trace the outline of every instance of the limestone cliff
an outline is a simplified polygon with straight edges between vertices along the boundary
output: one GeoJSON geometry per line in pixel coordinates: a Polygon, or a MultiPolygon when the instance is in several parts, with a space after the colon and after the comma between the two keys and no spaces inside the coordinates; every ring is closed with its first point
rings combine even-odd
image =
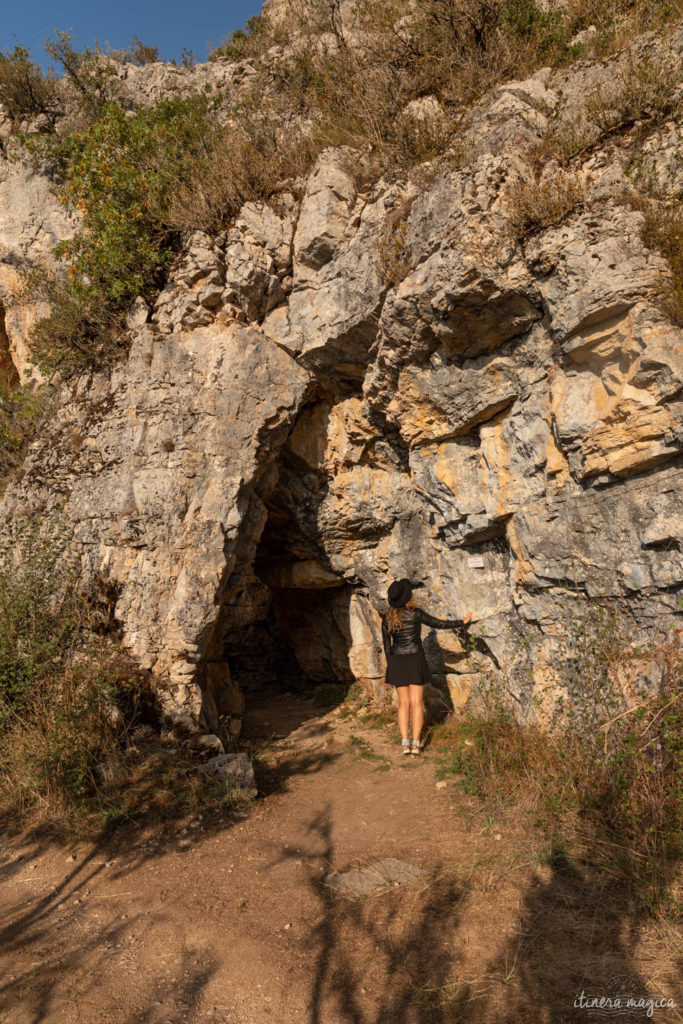
{"type": "MultiPolygon", "coordinates": [[[[565,629],[562,602],[567,593],[610,599],[631,611],[634,639],[667,633],[676,614],[681,581],[681,334],[659,308],[656,292],[667,266],[641,239],[642,214],[623,202],[627,166],[640,142],[622,138],[588,149],[572,168],[583,194],[561,223],[520,236],[509,229],[514,184],[534,181],[533,149],[552,124],[569,115],[589,86],[611,83],[630,53],[605,61],[580,63],[501,86],[469,112],[457,161],[411,182],[362,184],[346,149],[326,149],[301,187],[280,193],[272,203],[247,203],[227,232],[191,236],[153,310],[138,304],[129,321],[132,340],[128,361],[113,372],[86,376],[62,391],[61,404],[1,500],[0,520],[5,530],[61,501],[84,578],[110,577],[125,642],[142,665],[155,670],[169,714],[215,726],[216,714],[227,713],[238,730],[245,688],[297,668],[314,679],[359,680],[378,693],[384,671],[378,622],[389,580],[402,575],[425,581],[424,600],[436,615],[474,614],[474,622],[526,710],[536,687],[561,680],[558,640],[565,629]]],[[[74,228],[52,199],[48,183],[28,167],[0,165],[0,290],[11,294],[17,264],[38,260],[74,228]]],[[[426,641],[433,670],[458,707],[467,700],[473,669],[453,635],[442,632],[426,641]]],[[[672,117],[641,147],[662,189],[680,192],[681,125],[672,117]]],[[[24,333],[31,309],[6,316],[6,346],[20,372],[25,372],[24,333]]],[[[146,83],[142,98],[182,70],[129,72],[146,83]]],[[[186,74],[240,77],[221,63],[186,74]]],[[[680,60],[681,32],[667,44],[680,60]]]]}

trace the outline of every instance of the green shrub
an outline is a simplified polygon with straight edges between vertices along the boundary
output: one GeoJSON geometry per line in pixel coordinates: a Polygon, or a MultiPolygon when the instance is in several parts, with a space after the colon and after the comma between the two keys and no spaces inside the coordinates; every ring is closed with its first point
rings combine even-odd
{"type": "Polygon", "coordinates": [[[26,274],[18,298],[30,296],[33,301],[37,298],[49,304],[50,313],[33,324],[30,336],[31,356],[42,372],[48,376],[58,370],[64,379],[84,369],[95,370],[123,356],[127,350],[127,341],[123,324],[123,308],[113,303],[97,283],[72,274],[47,271],[42,268],[35,268],[26,274]]]}
{"type": "MultiPolygon", "coordinates": [[[[202,97],[169,100],[127,116],[116,104],[106,104],[87,130],[48,143],[48,150],[60,168],[64,179],[60,199],[80,211],[82,224],[73,238],[59,244],[54,253],[69,265],[64,275],[33,274],[26,286],[47,298],[53,311],[37,323],[32,333],[32,348],[40,367],[50,372],[57,364],[65,373],[85,365],[98,366],[124,349],[122,318],[135,295],[150,295],[162,281],[164,271],[178,247],[179,235],[172,211],[179,206],[178,199],[222,134],[202,97]]],[[[196,226],[218,228],[224,209],[212,211],[214,221],[196,226]]]]}
{"type": "Polygon", "coordinates": [[[556,43],[553,34],[556,27],[561,24],[561,17],[560,12],[541,8],[534,0],[507,0],[502,9],[502,23],[509,34],[523,38],[538,37],[541,45],[550,48],[556,43]]]}
{"type": "Polygon", "coordinates": [[[182,233],[197,230],[216,231],[224,227],[246,200],[271,195],[279,182],[310,165],[311,153],[304,139],[299,153],[294,128],[285,147],[277,118],[244,102],[236,113],[240,121],[225,129],[218,123],[206,96],[170,99],[130,114],[112,102],[104,105],[86,129],[63,138],[53,136],[40,143],[40,151],[52,161],[62,179],[61,201],[81,212],[81,225],[74,237],[57,245],[55,255],[68,266],[60,275],[35,270],[27,280],[25,288],[49,301],[51,312],[32,329],[32,354],[45,373],[58,367],[65,374],[102,365],[125,352],[124,318],[133,298],[140,294],[151,300],[163,282],[166,269],[181,245],[182,233]]]}
{"type": "Polygon", "coordinates": [[[17,544],[17,552],[21,554],[20,565],[14,565],[13,548],[4,550],[0,567],[0,619],[2,626],[0,633],[0,730],[13,715],[20,713],[38,683],[52,671],[59,671],[79,623],[81,609],[68,576],[59,572],[57,566],[64,544],[53,526],[48,528],[46,539],[39,541],[40,522],[36,522],[26,527],[17,544]]]}
{"type": "Polygon", "coordinates": [[[46,115],[53,123],[61,108],[58,79],[51,71],[45,72],[31,59],[30,51],[22,45],[16,45],[13,49],[0,51],[0,103],[4,108],[11,120],[17,122],[40,115],[46,115]]]}
{"type": "Polygon", "coordinates": [[[57,511],[52,517],[30,520],[13,540],[0,548],[0,815],[4,828],[20,829],[29,824],[48,825],[62,833],[95,836],[139,819],[164,820],[209,808],[222,811],[252,801],[247,795],[226,790],[221,783],[198,773],[189,751],[167,749],[150,723],[159,721],[150,674],[139,669],[112,636],[112,602],[118,590],[108,580],[95,578],[87,588],[79,584],[76,564],[68,557],[67,534],[57,511]]]}
{"type": "Polygon", "coordinates": [[[102,106],[111,99],[111,86],[115,73],[110,61],[96,42],[93,48],[87,47],[79,51],[74,46],[71,31],[63,31],[45,39],[44,48],[48,55],[61,69],[67,82],[79,97],[82,108],[90,117],[95,116],[102,106]]]}
{"type": "Polygon", "coordinates": [[[72,262],[68,273],[75,278],[87,278],[115,308],[147,290],[170,257],[174,245],[165,218],[169,194],[178,187],[206,136],[215,130],[202,98],[167,100],[154,107],[141,109],[129,116],[116,104],[108,104],[86,133],[76,133],[64,148],[66,186],[62,197],[82,213],[82,226],[73,239],[60,243],[56,251],[57,256],[72,262]]]}
{"type": "Polygon", "coordinates": [[[41,524],[36,521],[27,528],[18,545],[21,557],[16,564],[11,550],[4,550],[0,570],[0,806],[22,815],[40,806],[44,814],[57,815],[94,792],[96,767],[116,745],[114,694],[101,674],[93,671],[93,658],[84,641],[84,631],[91,616],[89,605],[78,592],[71,572],[60,564],[65,542],[52,522],[41,539],[41,524]]]}

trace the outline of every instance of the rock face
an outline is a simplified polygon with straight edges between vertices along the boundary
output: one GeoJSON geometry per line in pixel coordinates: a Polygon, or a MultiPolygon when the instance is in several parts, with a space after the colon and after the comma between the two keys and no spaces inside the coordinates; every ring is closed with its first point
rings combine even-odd
{"type": "MultiPolygon", "coordinates": [[[[218,614],[244,584],[266,516],[263,499],[272,485],[268,470],[309,388],[309,376],[288,354],[253,328],[234,323],[202,327],[158,339],[149,326],[138,332],[126,365],[111,376],[82,381],[73,400],[65,404],[29,458],[17,489],[23,492],[27,510],[50,512],[59,500],[68,495],[67,515],[74,528],[73,543],[81,559],[84,578],[94,579],[102,573],[121,584],[115,614],[125,623],[126,639],[143,667],[149,667],[166,681],[162,692],[167,711],[175,717],[204,715],[207,726],[216,727],[218,714],[239,715],[243,705],[213,633],[218,614]]],[[[255,585],[249,597],[258,606],[264,596],[255,585]]]]}
{"type": "Polygon", "coordinates": [[[33,302],[30,297],[16,301],[22,289],[20,269],[25,266],[49,266],[54,263],[52,251],[57,242],[73,233],[75,220],[60,206],[48,180],[23,163],[8,159],[0,159],[0,371],[3,363],[3,352],[8,370],[10,359],[15,372],[23,382],[32,377],[39,379],[41,374],[29,362],[26,340],[31,326],[38,317],[46,313],[39,303],[33,302]]]}
{"type": "MultiPolygon", "coordinates": [[[[10,533],[25,516],[54,507],[61,498],[84,579],[110,578],[118,589],[115,611],[130,651],[157,674],[169,716],[215,728],[223,715],[237,732],[246,691],[271,678],[293,686],[298,678],[356,680],[380,695],[384,670],[379,625],[389,579],[402,576],[424,580],[423,602],[439,617],[474,613],[474,621],[524,711],[555,669],[566,595],[605,599],[631,615],[633,640],[664,635],[673,623],[683,572],[680,548],[682,336],[658,308],[657,287],[667,267],[641,240],[642,215],[621,202],[631,148],[607,144],[578,167],[587,199],[561,223],[519,241],[509,229],[510,185],[533,174],[529,149],[540,140],[561,100],[618,71],[619,61],[539,74],[499,88],[468,116],[468,161],[422,185],[380,182],[359,192],[349,150],[324,150],[298,198],[284,193],[276,204],[248,203],[228,233],[192,236],[149,317],[139,308],[130,323],[133,340],[128,362],[111,374],[85,378],[63,395],[59,412],[29,453],[22,476],[9,485],[0,508],[0,526],[10,533]],[[387,276],[379,245],[401,226],[402,273],[387,276]]],[[[499,671],[485,654],[469,659],[455,637],[443,631],[427,635],[424,645],[444,698],[462,708],[481,673],[499,671]]],[[[647,150],[664,188],[681,130],[672,120],[647,150]]]]}

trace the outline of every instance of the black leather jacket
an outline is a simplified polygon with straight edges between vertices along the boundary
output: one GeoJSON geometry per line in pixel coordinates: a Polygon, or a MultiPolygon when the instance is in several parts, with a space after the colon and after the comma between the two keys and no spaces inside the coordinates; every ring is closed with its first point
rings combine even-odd
{"type": "Polygon", "coordinates": [[[405,607],[403,614],[403,623],[400,629],[394,633],[390,633],[386,621],[386,614],[382,616],[382,634],[385,656],[389,654],[417,653],[422,650],[421,629],[422,624],[436,628],[456,628],[463,636],[466,632],[466,625],[459,619],[448,619],[442,620],[434,617],[419,607],[411,608],[405,607]]]}

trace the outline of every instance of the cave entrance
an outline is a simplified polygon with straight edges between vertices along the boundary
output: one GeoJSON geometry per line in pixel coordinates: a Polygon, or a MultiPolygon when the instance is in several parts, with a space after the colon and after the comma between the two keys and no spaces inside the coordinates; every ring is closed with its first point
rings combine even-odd
{"type": "Polygon", "coordinates": [[[274,680],[276,686],[294,690],[305,689],[315,686],[339,684],[347,688],[355,680],[349,665],[349,653],[352,643],[349,624],[349,606],[352,590],[346,583],[332,587],[285,587],[272,589],[271,622],[272,633],[279,643],[281,677],[274,680]]]}
{"type": "Polygon", "coordinates": [[[308,722],[307,735],[319,732],[315,721],[344,700],[354,679],[348,662],[351,640],[349,626],[349,605],[352,588],[344,584],[331,587],[272,587],[267,619],[260,626],[263,638],[257,663],[252,660],[250,676],[245,679],[240,672],[239,659],[233,660],[235,677],[244,695],[245,707],[242,733],[245,739],[274,733],[286,735],[308,722]]]}
{"type": "MultiPolygon", "coordinates": [[[[324,555],[316,545],[314,532],[302,524],[287,498],[291,493],[291,480],[288,486],[275,490],[266,501],[268,515],[250,569],[253,594],[260,593],[257,614],[240,636],[231,637],[224,650],[233,680],[241,691],[244,701],[243,735],[248,739],[258,733],[264,724],[271,724],[278,733],[285,734],[308,720],[318,718],[343,701],[355,677],[349,660],[352,646],[351,613],[354,588],[324,564],[324,555]]],[[[280,484],[288,474],[281,466],[280,484]]]]}
{"type": "Polygon", "coordinates": [[[329,434],[330,399],[305,407],[287,441],[254,490],[253,504],[245,518],[251,524],[224,592],[220,613],[204,655],[217,684],[205,687],[213,692],[219,718],[222,707],[244,725],[252,713],[275,696],[313,700],[308,717],[325,712],[343,700],[353,682],[377,696],[383,688],[383,673],[380,622],[365,585],[349,582],[333,570],[320,534],[321,506],[328,492],[329,472],[323,459],[329,434]]]}
{"type": "Polygon", "coordinates": [[[356,676],[352,670],[352,619],[356,599],[353,587],[335,577],[313,560],[279,560],[276,564],[258,557],[241,577],[240,586],[232,595],[232,602],[222,609],[208,656],[203,665],[203,715],[205,729],[254,739],[253,725],[273,715],[276,706],[289,723],[289,727],[276,730],[287,733],[307,719],[322,715],[343,701],[356,676]]]}

